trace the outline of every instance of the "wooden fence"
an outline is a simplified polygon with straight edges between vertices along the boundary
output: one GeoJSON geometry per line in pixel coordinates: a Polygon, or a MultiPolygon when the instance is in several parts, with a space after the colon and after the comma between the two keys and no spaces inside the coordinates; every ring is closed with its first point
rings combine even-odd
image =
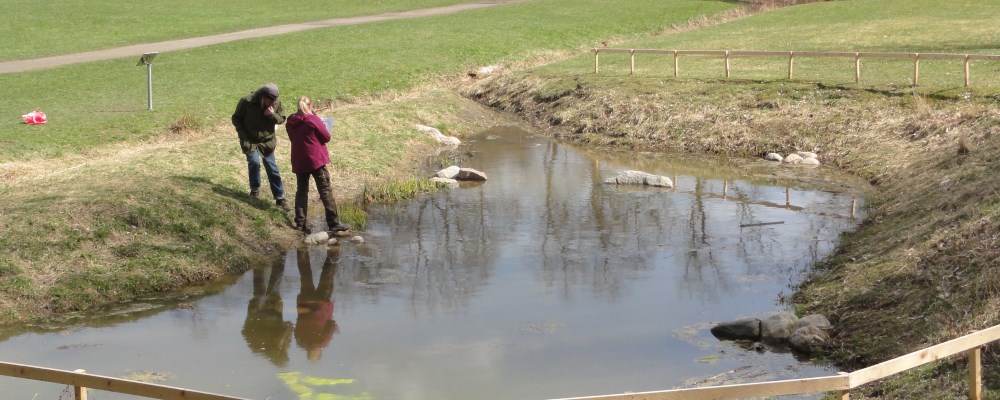
{"type": "Polygon", "coordinates": [[[600,70],[600,53],[630,53],[630,74],[635,74],[635,54],[646,54],[673,55],[674,69],[674,77],[680,76],[679,59],[681,55],[719,57],[725,60],[725,78],[731,77],[731,69],[730,60],[734,57],[788,57],[787,77],[790,81],[794,76],[794,64],[796,57],[831,57],[854,58],[855,82],[860,84],[861,76],[861,58],[913,59],[913,85],[919,85],[919,75],[920,61],[930,59],[950,59],[963,61],[964,79],[965,88],[970,86],[970,61],[974,60],[989,61],[1000,61],[1000,55],[929,53],[877,52],[829,52],[807,51],[743,51],[721,50],[668,50],[644,49],[593,48],[594,56],[594,70],[596,75],[600,70]]]}
{"type": "Polygon", "coordinates": [[[6,362],[0,362],[0,375],[56,383],[74,387],[74,395],[76,400],[87,400],[87,392],[88,388],[149,398],[171,400],[246,400],[248,399],[208,393],[173,387],[118,378],[88,374],[81,370],[73,371],[60,370],[6,362]]]}
{"type": "Polygon", "coordinates": [[[957,338],[946,342],[850,373],[840,373],[834,376],[697,388],[583,397],[568,398],[560,400],[727,400],[744,399],[771,396],[794,395],[827,392],[835,393],[840,400],[850,400],[849,391],[862,385],[891,376],[922,365],[960,353],[965,353],[968,359],[968,397],[972,400],[982,400],[981,348],[985,345],[1000,339],[1000,325],[957,338]]]}

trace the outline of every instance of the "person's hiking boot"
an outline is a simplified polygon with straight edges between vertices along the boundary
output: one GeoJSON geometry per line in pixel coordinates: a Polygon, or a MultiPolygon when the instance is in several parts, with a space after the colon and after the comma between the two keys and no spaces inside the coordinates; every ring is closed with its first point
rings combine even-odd
{"type": "Polygon", "coordinates": [[[276,205],[286,211],[291,211],[291,208],[287,203],[285,199],[277,199],[276,201],[276,205]]]}
{"type": "Polygon", "coordinates": [[[302,226],[294,228],[306,235],[310,235],[312,232],[310,228],[306,226],[302,226]]]}
{"type": "Polygon", "coordinates": [[[348,225],[338,222],[335,223],[329,226],[329,230],[335,233],[337,232],[346,231],[350,229],[348,225]]]}
{"type": "Polygon", "coordinates": [[[259,197],[259,191],[250,191],[249,193],[249,197],[252,199],[258,199],[259,197]]]}

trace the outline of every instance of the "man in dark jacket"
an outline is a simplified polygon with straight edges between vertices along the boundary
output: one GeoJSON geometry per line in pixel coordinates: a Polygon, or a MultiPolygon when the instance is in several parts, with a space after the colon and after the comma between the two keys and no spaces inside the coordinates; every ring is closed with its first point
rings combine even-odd
{"type": "Polygon", "coordinates": [[[261,159],[266,171],[271,192],[278,206],[286,210],[291,210],[285,200],[283,183],[279,172],[274,153],[277,142],[275,134],[276,125],[284,123],[286,117],[279,98],[278,87],[273,83],[268,83],[240,100],[232,117],[232,122],[237,131],[242,151],[246,157],[249,175],[250,198],[258,198],[261,184],[260,177],[261,159]]]}

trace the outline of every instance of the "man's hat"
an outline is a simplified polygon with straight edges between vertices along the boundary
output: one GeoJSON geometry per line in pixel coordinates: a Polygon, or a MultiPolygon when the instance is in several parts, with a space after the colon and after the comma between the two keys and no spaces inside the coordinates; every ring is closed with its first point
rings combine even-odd
{"type": "Polygon", "coordinates": [[[268,97],[273,100],[278,99],[279,95],[279,91],[277,85],[273,83],[268,83],[262,87],[262,94],[268,97]]]}

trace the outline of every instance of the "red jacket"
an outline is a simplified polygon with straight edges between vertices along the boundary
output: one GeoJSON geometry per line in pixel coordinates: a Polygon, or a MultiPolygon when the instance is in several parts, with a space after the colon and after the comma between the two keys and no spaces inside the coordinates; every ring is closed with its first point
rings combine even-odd
{"type": "Polygon", "coordinates": [[[326,145],[331,139],[331,134],[317,115],[298,113],[290,115],[285,123],[291,146],[291,163],[293,172],[297,174],[308,174],[330,162],[329,153],[326,145]]]}

